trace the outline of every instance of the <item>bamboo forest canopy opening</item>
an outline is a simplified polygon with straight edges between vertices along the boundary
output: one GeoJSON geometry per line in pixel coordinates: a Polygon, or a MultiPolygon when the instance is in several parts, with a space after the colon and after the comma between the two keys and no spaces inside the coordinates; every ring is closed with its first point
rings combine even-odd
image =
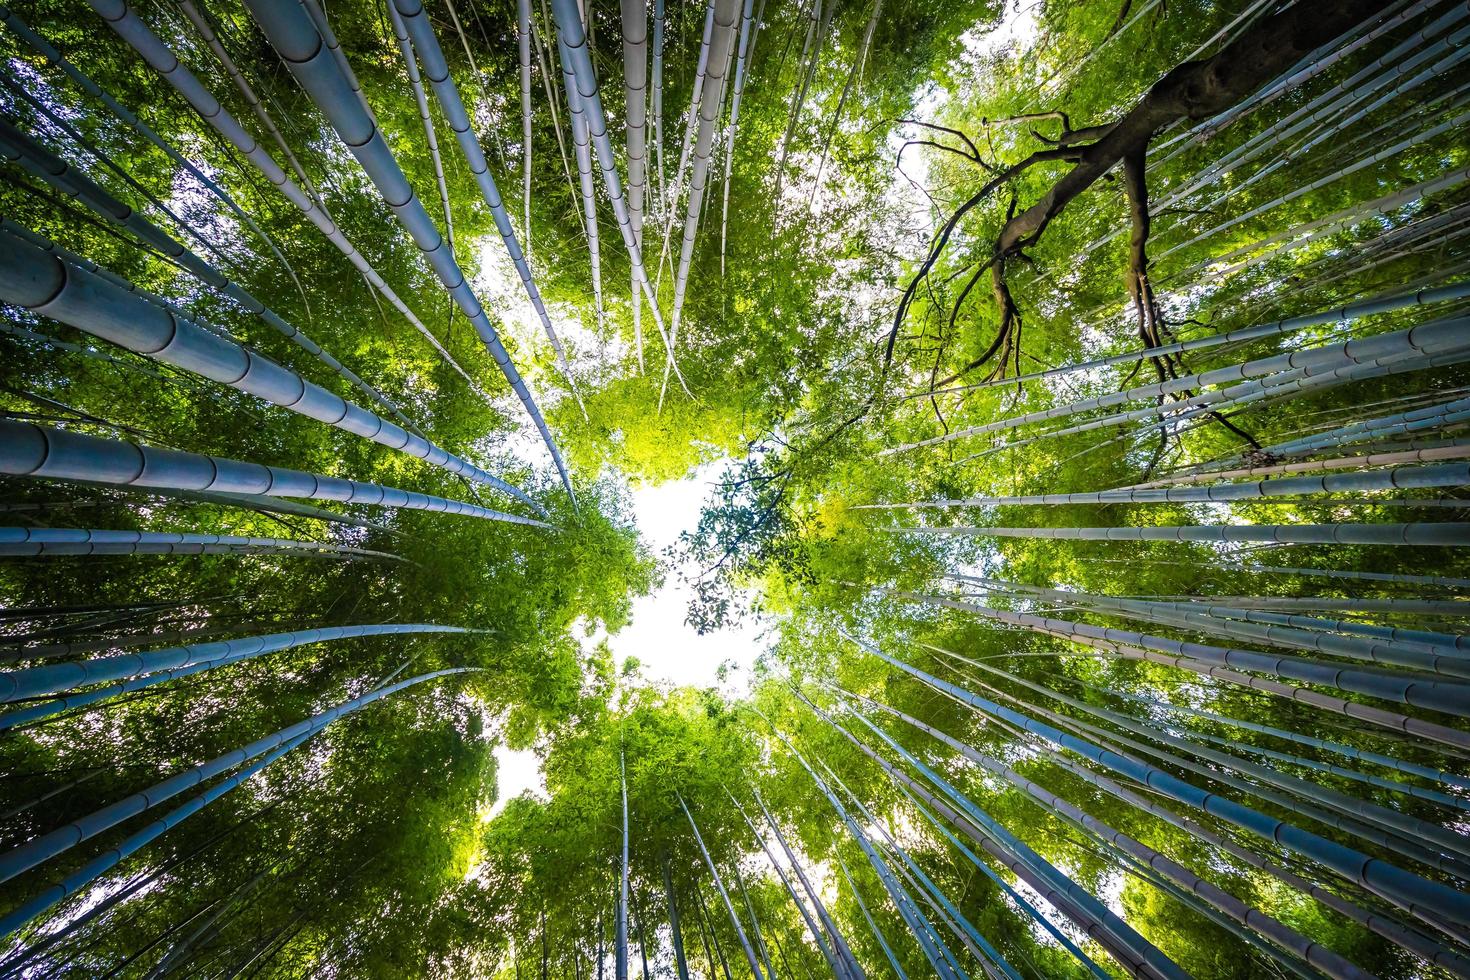
{"type": "Polygon", "coordinates": [[[715,978],[1470,978],[1470,157],[1470,4],[1448,0],[983,0],[27,0],[0,9],[0,976],[715,978]]]}

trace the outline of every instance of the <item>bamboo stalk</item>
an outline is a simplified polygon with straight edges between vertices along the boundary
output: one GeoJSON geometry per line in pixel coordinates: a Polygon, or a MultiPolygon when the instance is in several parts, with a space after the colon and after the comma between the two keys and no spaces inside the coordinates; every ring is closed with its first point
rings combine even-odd
{"type": "MultiPolygon", "coordinates": [[[[198,490],[269,497],[284,496],[442,512],[550,529],[551,524],[459,501],[370,483],[218,457],[157,448],[128,441],[103,439],[66,430],[0,419],[0,474],[47,478],[112,486],[198,490]]],[[[539,513],[546,514],[539,504],[527,500],[539,513]]]]}
{"type": "Polygon", "coordinates": [[[365,259],[318,202],[286,175],[272,157],[235,119],[157,36],[140,19],[125,0],[115,4],[107,0],[89,0],[92,6],[117,33],[194,108],[196,112],[233,146],[315,226],[352,264],[415,328],[484,401],[493,405],[493,401],[365,259]]]}
{"type": "Polygon", "coordinates": [[[637,280],[649,304],[653,318],[666,347],[666,356],[676,377],[688,395],[689,391],[675,358],[658,304],[658,300],[644,266],[641,247],[635,237],[607,129],[607,124],[598,90],[596,76],[588,52],[585,32],[576,9],[576,0],[551,0],[561,39],[565,42],[571,60],[578,98],[586,115],[606,190],[637,280]]]}
{"type": "MultiPolygon", "coordinates": [[[[421,202],[414,194],[359,92],[351,71],[344,71],[330,38],[324,38],[306,8],[250,0],[247,5],[287,66],[325,115],[393,211],[399,224],[411,235],[446,290],[470,321],[538,430],[574,506],[575,496],[567,467],[540,410],[480,302],[421,202]]],[[[432,36],[423,37],[422,7],[404,9],[412,0],[396,0],[430,80],[467,156],[479,147],[462,113],[456,116],[442,84],[448,73],[439,76],[443,58],[433,59],[432,36]]],[[[469,161],[494,212],[499,193],[491,199],[488,170],[469,161]]],[[[497,227],[510,228],[502,205],[496,212],[497,227]]],[[[505,241],[510,249],[514,233],[505,241]]]]}
{"type": "Polygon", "coordinates": [[[530,502],[521,491],[471,463],[330,392],[241,345],[214,334],[187,319],[158,308],[134,294],[11,235],[0,235],[0,299],[32,310],[150,358],[199,375],[423,461],[431,465],[530,502]]]}
{"type": "Polygon", "coordinates": [[[86,529],[0,527],[0,557],[35,557],[163,554],[174,555],[224,554],[255,555],[287,554],[297,552],[329,557],[367,557],[403,560],[388,553],[325,542],[277,539],[257,536],[86,529]]]}
{"type": "Polygon", "coordinates": [[[1060,748],[1067,749],[1137,781],[1166,796],[1219,817],[1255,835],[1265,837],[1320,864],[1408,910],[1426,910],[1460,926],[1470,920],[1470,897],[1439,883],[1398,868],[1234,802],[1202,790],[1149,764],[1128,760],[1042,722],[1037,721],[929,675],[849,636],[853,643],[895,667],[944,690],[977,708],[1040,736],[1060,748]]]}
{"type": "Polygon", "coordinates": [[[339,718],[401,690],[440,677],[472,672],[476,668],[454,668],[436,671],[376,689],[234,751],[179,774],[82,819],[0,855],[0,866],[7,879],[17,872],[11,867],[29,868],[128,818],[253,758],[261,758],[138,831],[0,919],[0,935],[11,935],[57,902],[80,891],[112,867],[200,809],[219,798],[339,718]],[[62,842],[73,835],[79,835],[76,842],[62,842]]]}
{"type": "MultiPolygon", "coordinates": [[[[19,130],[0,119],[0,155],[16,161],[66,195],[81,200],[97,214],[126,229],[148,245],[159,249],[212,290],[234,301],[303,350],[415,432],[420,430],[388,397],[364,381],[304,333],[211,264],[19,130]]],[[[6,230],[14,229],[29,242],[59,254],[60,250],[49,240],[5,219],[6,230]]],[[[123,287],[175,313],[177,308],[163,298],[129,285],[123,287]]],[[[106,276],[115,283],[126,282],[119,277],[106,276]]]]}
{"type": "Polygon", "coordinates": [[[309,320],[310,308],[306,294],[294,269],[274,241],[226,190],[186,158],[170,143],[82,72],[45,39],[33,31],[7,7],[0,5],[0,19],[34,50],[61,71],[86,93],[97,99],[115,115],[165,154],[178,166],[182,167],[212,195],[227,207],[249,230],[263,241],[294,283],[309,320]]]}

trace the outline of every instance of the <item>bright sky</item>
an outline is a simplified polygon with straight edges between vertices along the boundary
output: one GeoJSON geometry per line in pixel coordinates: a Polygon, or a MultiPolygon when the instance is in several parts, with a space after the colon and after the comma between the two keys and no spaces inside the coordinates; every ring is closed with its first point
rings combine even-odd
{"type": "MultiPolygon", "coordinates": [[[[752,618],[737,626],[701,636],[684,622],[692,592],[682,581],[678,568],[666,566],[665,584],[655,592],[634,601],[630,625],[607,639],[619,670],[624,659],[635,655],[641,663],[640,672],[649,681],[696,687],[719,686],[715,672],[722,662],[731,661],[735,669],[722,689],[737,694],[748,686],[751,665],[764,646],[763,634],[770,622],[752,618]]],[[[705,465],[683,480],[635,488],[631,493],[638,530],[649,548],[663,561],[663,550],[675,542],[682,531],[696,527],[701,507],[723,466],[722,461],[705,465]]],[[[544,795],[544,778],[534,751],[512,751],[502,745],[495,749],[498,771],[499,795],[490,815],[498,814],[505,802],[528,790],[544,795]]],[[[600,633],[585,640],[590,646],[605,637],[600,633]]]]}
{"type": "MultiPolygon", "coordinates": [[[[631,624],[608,640],[617,663],[630,656],[638,657],[643,675],[651,681],[666,681],[678,686],[716,686],[716,669],[726,660],[741,668],[730,680],[743,690],[751,665],[763,646],[762,633],[767,623],[749,620],[735,627],[700,636],[684,622],[692,591],[682,581],[679,568],[667,567],[664,585],[652,594],[634,601],[631,624]]],[[[675,542],[681,532],[696,527],[701,507],[723,467],[723,461],[704,465],[687,479],[632,490],[635,517],[641,536],[662,562],[664,549],[675,542]]]]}

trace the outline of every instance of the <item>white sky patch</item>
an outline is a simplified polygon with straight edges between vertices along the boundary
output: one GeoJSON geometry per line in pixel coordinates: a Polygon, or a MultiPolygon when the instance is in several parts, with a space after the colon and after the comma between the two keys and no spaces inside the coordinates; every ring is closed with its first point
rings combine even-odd
{"type": "Polygon", "coordinates": [[[500,813],[509,801],[527,792],[537,799],[549,799],[540,760],[533,750],[513,750],[502,744],[496,746],[493,753],[496,761],[497,798],[484,819],[492,819],[500,813]]]}
{"type": "MultiPolygon", "coordinates": [[[[727,695],[736,696],[749,687],[751,665],[763,648],[768,619],[757,618],[702,637],[684,622],[692,592],[661,553],[676,541],[681,532],[696,526],[702,505],[727,461],[720,460],[701,466],[687,479],[633,488],[631,495],[638,528],[648,546],[665,563],[665,583],[656,592],[635,600],[630,625],[611,638],[599,629],[582,640],[589,648],[605,638],[617,662],[634,655],[638,657],[644,679],[681,686],[718,687],[727,695]],[[737,668],[723,685],[717,678],[717,669],[727,661],[737,668]]],[[[497,766],[497,799],[481,819],[488,821],[499,815],[509,801],[528,792],[536,799],[549,800],[540,758],[534,750],[513,750],[500,743],[493,751],[497,766]]]]}
{"type": "MultiPolygon", "coordinates": [[[[631,495],[637,526],[646,543],[665,565],[665,582],[659,589],[634,601],[630,625],[607,640],[617,663],[630,656],[638,657],[644,677],[652,681],[664,681],[681,686],[718,686],[716,671],[727,660],[739,668],[730,679],[739,691],[748,685],[751,666],[764,645],[763,635],[770,621],[760,618],[748,619],[735,626],[701,636],[684,621],[693,592],[680,577],[681,568],[671,566],[661,553],[676,541],[681,532],[696,527],[702,505],[724,465],[723,460],[704,465],[686,479],[634,488],[631,495]]],[[[599,633],[587,641],[594,644],[603,636],[599,633]]]]}
{"type": "Polygon", "coordinates": [[[1042,5],[1041,0],[1016,0],[1005,5],[1001,21],[993,28],[971,30],[961,38],[968,52],[992,57],[1010,48],[1021,52],[1030,47],[1037,37],[1039,26],[1037,14],[1042,5]]]}

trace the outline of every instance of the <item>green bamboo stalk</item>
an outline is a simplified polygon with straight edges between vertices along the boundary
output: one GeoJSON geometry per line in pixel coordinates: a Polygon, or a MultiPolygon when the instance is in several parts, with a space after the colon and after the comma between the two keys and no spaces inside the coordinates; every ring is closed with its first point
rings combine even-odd
{"type": "Polygon", "coordinates": [[[360,253],[314,196],[307,193],[283,171],[270,154],[238,122],[193,73],[183,66],[170,48],[150,30],[132,10],[127,0],[89,0],[94,10],[213,128],[233,146],[317,228],[379,293],[408,320],[483,401],[493,405],[493,401],[360,253]]]}
{"type": "MultiPolygon", "coordinates": [[[[325,38],[309,12],[299,5],[268,4],[260,0],[247,0],[247,6],[291,71],[325,115],[392,210],[398,223],[411,235],[446,290],[470,321],[540,434],[574,506],[576,500],[568,469],[540,410],[480,302],[421,202],[415,197],[404,174],[382,136],[375,118],[362,98],[350,70],[344,71],[331,38],[325,38]]],[[[402,2],[398,4],[422,58],[427,54],[413,27],[421,8],[405,10],[402,2]]]]}
{"type": "Polygon", "coordinates": [[[164,554],[171,555],[222,554],[267,555],[302,553],[328,557],[368,557],[402,561],[400,557],[383,552],[326,542],[281,539],[253,536],[120,530],[0,527],[0,557],[41,557],[164,554]]]}
{"type": "Polygon", "coordinates": [[[758,958],[741,923],[724,885],[691,812],[680,794],[676,790],[676,797],[685,813],[707,867],[710,871],[756,980],[764,980],[764,975],[758,958]]]}
{"type": "MultiPolygon", "coordinates": [[[[885,456],[996,431],[1001,431],[1090,411],[1246,379],[1279,377],[1276,383],[1301,383],[1308,374],[1325,374],[1338,368],[1369,367],[1398,362],[1398,358],[1424,358],[1465,350],[1465,318],[1448,318],[1389,333],[1265,357],[1080,400],[976,426],[957,429],[945,435],[898,445],[882,451],[885,456]]],[[[1163,410],[1157,406],[1148,411],[1151,415],[1163,410]]]]}
{"type": "Polygon", "coordinates": [[[194,373],[421,460],[478,483],[491,486],[529,504],[530,498],[517,488],[465,460],[336,395],[243,346],[209,332],[195,323],[154,306],[140,297],[14,236],[0,233],[0,299],[37,312],[148,357],[194,373]]]}
{"type": "Polygon", "coordinates": [[[248,213],[244,211],[227,191],[186,158],[171,144],[82,72],[41,36],[32,30],[6,6],[0,4],[0,19],[45,60],[59,69],[86,93],[97,99],[115,115],[165,154],[178,166],[182,167],[222,203],[254,234],[264,242],[294,283],[309,317],[310,309],[306,294],[294,269],[276,244],[248,213]]]}
{"type": "Polygon", "coordinates": [[[550,529],[551,524],[459,501],[375,484],[205,455],[156,448],[129,441],[103,439],[66,430],[0,419],[0,474],[123,487],[181,489],[253,495],[294,497],[443,512],[550,529]]]}
{"type": "Polygon", "coordinates": [[[0,704],[52,694],[85,685],[123,679],[201,663],[234,662],[314,643],[369,636],[475,632],[463,628],[430,624],[382,624],[324,627],[165,648],[141,654],[128,654],[0,672],[0,704]]]}
{"type": "MultiPolygon", "coordinates": [[[[367,383],[298,328],[291,324],[214,266],[55,155],[31,137],[7,123],[0,121],[0,155],[16,161],[64,194],[80,200],[98,215],[128,230],[147,244],[157,248],[214,291],[239,303],[250,313],[295,344],[412,430],[419,431],[414,423],[385,395],[367,383]]],[[[43,248],[59,252],[47,240],[26,230],[22,235],[30,242],[40,237],[43,248]]],[[[155,299],[152,294],[129,285],[127,288],[146,299],[155,299]]],[[[175,309],[158,297],[157,301],[175,309]]]]}
{"type": "Polygon", "coordinates": [[[1166,796],[1226,820],[1233,825],[1311,859],[1414,914],[1427,914],[1461,926],[1470,916],[1470,896],[1352,849],[1194,786],[1151,765],[1132,760],[1065,733],[1058,728],[999,705],[934,677],[846,634],[853,643],[887,663],[962,700],[978,710],[1003,719],[1047,740],[1137,781],[1166,796]]]}
{"type": "Polygon", "coordinates": [[[371,691],[218,758],[185,771],[150,788],[0,855],[0,872],[6,880],[18,872],[11,869],[32,867],[69,847],[206,780],[257,757],[263,757],[146,826],[0,919],[0,935],[10,935],[39,916],[55,903],[83,889],[116,864],[287,753],[335,720],[405,688],[441,677],[471,672],[476,668],[452,668],[428,673],[371,691]],[[77,841],[65,841],[74,835],[77,841]]]}
{"type": "Polygon", "coordinates": [[[903,527],[884,529],[897,533],[1064,540],[1210,542],[1256,542],[1282,544],[1347,544],[1393,546],[1470,546],[1470,523],[1399,523],[1394,524],[1199,525],[1130,527],[1050,528],[948,526],[940,527],[903,527]]]}
{"type": "MultiPolygon", "coordinates": [[[[1355,669],[1297,658],[1177,640],[1109,627],[1099,627],[1056,618],[1016,613],[967,602],[896,592],[898,598],[979,614],[993,620],[1089,644],[1094,642],[1117,643],[1182,657],[1203,663],[1256,671],[1280,677],[1465,716],[1470,713],[1470,701],[1464,696],[1470,685],[1429,681],[1417,675],[1355,669]]],[[[1470,745],[1470,732],[1451,743],[1470,745]]]]}

